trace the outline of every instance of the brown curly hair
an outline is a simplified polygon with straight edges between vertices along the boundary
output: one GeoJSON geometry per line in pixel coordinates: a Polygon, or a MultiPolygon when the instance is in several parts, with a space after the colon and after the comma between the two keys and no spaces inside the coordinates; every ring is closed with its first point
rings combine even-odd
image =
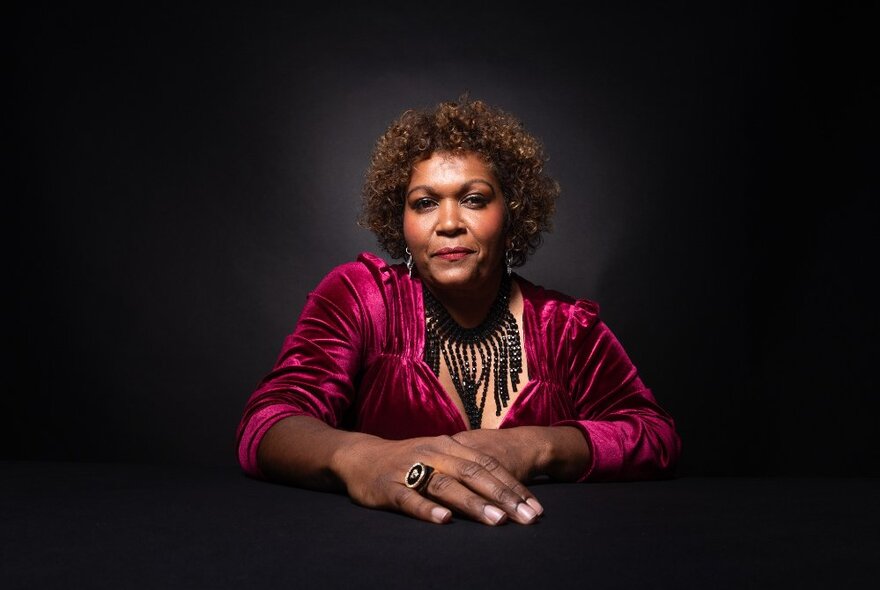
{"type": "Polygon", "coordinates": [[[560,190],[559,184],[543,172],[546,159],[541,143],[524,129],[520,121],[509,113],[478,100],[470,100],[466,93],[456,101],[442,102],[433,108],[405,111],[387,129],[375,144],[362,193],[362,211],[357,223],[375,233],[380,245],[394,258],[403,258],[406,246],[403,234],[404,197],[414,165],[430,157],[435,152],[476,153],[484,159],[498,178],[507,207],[506,236],[512,245],[509,254],[512,266],[521,266],[542,242],[542,233],[551,229],[551,219],[560,190]]]}

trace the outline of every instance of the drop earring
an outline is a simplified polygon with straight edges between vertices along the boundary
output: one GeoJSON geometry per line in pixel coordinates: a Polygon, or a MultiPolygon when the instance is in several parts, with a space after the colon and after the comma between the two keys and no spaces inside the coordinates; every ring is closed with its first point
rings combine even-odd
{"type": "Polygon", "coordinates": [[[405,259],[405,263],[408,270],[409,278],[412,278],[413,258],[411,253],[408,247],[405,247],[405,252],[406,254],[405,259]]]}

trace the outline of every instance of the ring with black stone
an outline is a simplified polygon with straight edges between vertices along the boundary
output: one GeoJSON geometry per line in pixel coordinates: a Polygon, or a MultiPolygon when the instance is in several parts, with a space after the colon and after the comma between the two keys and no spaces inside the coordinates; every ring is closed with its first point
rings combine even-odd
{"type": "Polygon", "coordinates": [[[421,492],[427,485],[434,471],[433,467],[424,464],[420,462],[417,462],[411,466],[406,475],[404,483],[409,488],[421,492]]]}

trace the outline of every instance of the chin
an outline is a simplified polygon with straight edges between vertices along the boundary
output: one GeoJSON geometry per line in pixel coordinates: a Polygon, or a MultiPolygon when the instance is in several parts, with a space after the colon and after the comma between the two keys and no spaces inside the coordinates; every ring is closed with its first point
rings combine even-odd
{"type": "Polygon", "coordinates": [[[442,288],[451,288],[460,289],[477,287],[490,278],[488,275],[485,276],[475,269],[469,268],[453,268],[431,273],[427,280],[430,285],[442,288]]]}

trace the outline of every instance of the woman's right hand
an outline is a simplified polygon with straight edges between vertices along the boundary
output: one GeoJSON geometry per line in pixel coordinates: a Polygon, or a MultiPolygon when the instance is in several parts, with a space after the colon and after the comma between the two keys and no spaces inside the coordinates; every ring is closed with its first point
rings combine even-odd
{"type": "Polygon", "coordinates": [[[360,441],[338,451],[336,471],[354,502],[367,507],[397,510],[422,520],[444,524],[452,518],[453,512],[489,525],[502,524],[509,519],[522,524],[536,523],[543,509],[533,494],[493,457],[461,444],[448,435],[393,441],[373,438],[360,441]],[[428,484],[421,492],[409,488],[403,483],[407,473],[417,461],[435,469],[428,484]]]}

